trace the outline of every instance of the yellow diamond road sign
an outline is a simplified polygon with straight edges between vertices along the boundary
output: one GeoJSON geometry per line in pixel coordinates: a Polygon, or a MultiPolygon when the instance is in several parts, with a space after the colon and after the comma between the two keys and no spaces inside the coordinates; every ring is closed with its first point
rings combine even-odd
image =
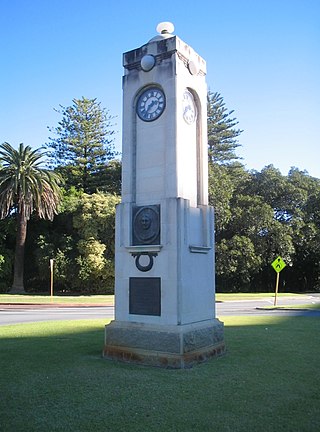
{"type": "Polygon", "coordinates": [[[282,271],[286,265],[286,264],[280,256],[279,256],[271,264],[275,271],[278,273],[282,271]]]}

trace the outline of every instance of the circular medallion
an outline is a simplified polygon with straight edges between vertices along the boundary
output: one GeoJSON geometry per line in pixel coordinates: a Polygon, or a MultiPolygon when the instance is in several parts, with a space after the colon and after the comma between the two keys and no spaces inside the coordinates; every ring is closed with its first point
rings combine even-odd
{"type": "Polygon", "coordinates": [[[194,61],[190,60],[188,63],[188,69],[191,75],[198,75],[199,71],[199,67],[197,63],[194,61]]]}
{"type": "Polygon", "coordinates": [[[193,95],[187,90],[183,93],[182,110],[183,108],[183,117],[186,122],[186,123],[191,124],[195,121],[197,112],[196,113],[196,108],[193,95]]]}
{"type": "Polygon", "coordinates": [[[165,96],[163,91],[157,87],[152,87],[147,89],[142,93],[138,99],[136,110],[138,115],[141,120],[150,122],[155,120],[160,117],[163,112],[165,108],[165,96]]]}
{"type": "Polygon", "coordinates": [[[155,64],[155,57],[152,55],[146,55],[142,57],[141,62],[141,66],[144,71],[147,72],[153,69],[153,68],[155,64]]]}

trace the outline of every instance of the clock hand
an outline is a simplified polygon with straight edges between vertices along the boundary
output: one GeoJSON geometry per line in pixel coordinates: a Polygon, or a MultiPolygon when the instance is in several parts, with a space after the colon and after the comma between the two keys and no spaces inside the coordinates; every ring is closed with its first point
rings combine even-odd
{"type": "Polygon", "coordinates": [[[152,99],[154,100],[151,100],[146,109],[147,112],[149,112],[155,105],[158,106],[158,101],[156,99],[152,99]]]}

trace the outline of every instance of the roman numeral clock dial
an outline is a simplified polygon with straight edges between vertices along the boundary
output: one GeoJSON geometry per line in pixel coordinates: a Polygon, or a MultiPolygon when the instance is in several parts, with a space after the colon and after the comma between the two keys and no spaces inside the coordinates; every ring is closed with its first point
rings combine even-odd
{"type": "Polygon", "coordinates": [[[160,117],[163,112],[165,108],[165,96],[162,90],[156,87],[151,87],[153,88],[149,88],[142,93],[138,99],[137,106],[137,113],[140,119],[148,122],[153,121],[160,117]]]}
{"type": "Polygon", "coordinates": [[[186,123],[190,125],[195,121],[197,114],[196,108],[193,96],[188,90],[186,90],[183,95],[182,106],[183,117],[186,123]]]}

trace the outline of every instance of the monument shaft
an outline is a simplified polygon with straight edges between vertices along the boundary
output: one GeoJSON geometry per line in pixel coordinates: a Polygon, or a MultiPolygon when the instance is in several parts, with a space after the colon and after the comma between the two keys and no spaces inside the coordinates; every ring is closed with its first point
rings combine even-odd
{"type": "Polygon", "coordinates": [[[124,54],[123,100],[122,199],[116,210],[116,243],[115,320],[106,326],[104,356],[108,358],[145,364],[176,368],[189,367],[196,363],[224,352],[223,325],[215,316],[214,239],[214,209],[208,205],[207,107],[206,65],[204,60],[179,38],[164,31],[145,45],[124,54]]]}

